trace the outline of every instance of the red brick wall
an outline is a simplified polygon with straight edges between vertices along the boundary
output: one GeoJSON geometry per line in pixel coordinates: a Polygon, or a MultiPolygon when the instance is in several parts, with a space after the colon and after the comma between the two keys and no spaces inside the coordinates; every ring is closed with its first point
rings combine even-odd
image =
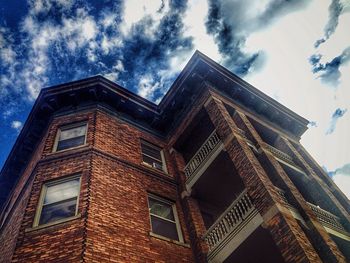
{"type": "Polygon", "coordinates": [[[170,161],[169,151],[168,150],[165,141],[159,138],[141,130],[125,122],[102,111],[98,111],[96,116],[95,148],[112,155],[121,159],[126,160],[136,165],[142,164],[141,148],[140,139],[143,139],[164,149],[165,156],[168,173],[169,176],[173,177],[174,173],[173,165],[170,161]]]}
{"type": "Polygon", "coordinates": [[[13,210],[9,216],[9,221],[4,227],[1,231],[0,236],[0,242],[1,246],[0,253],[0,262],[3,263],[10,262],[15,248],[18,234],[20,229],[21,223],[24,213],[29,196],[30,193],[31,183],[24,191],[18,203],[13,210]]]}
{"type": "Polygon", "coordinates": [[[140,137],[166,149],[165,142],[154,136],[141,130],[102,111],[92,110],[88,112],[72,114],[54,118],[42,143],[43,153],[39,152],[36,158],[32,160],[31,166],[38,165],[33,177],[34,181],[33,186],[29,185],[21,200],[16,206],[14,214],[10,219],[7,228],[0,233],[1,241],[10,243],[0,253],[1,262],[17,262],[77,262],[82,260],[94,262],[193,262],[192,250],[189,246],[189,236],[187,231],[174,177],[174,168],[170,161],[169,153],[165,149],[165,155],[169,175],[141,164],[142,160],[141,156],[140,137]],[[32,228],[42,186],[46,181],[72,175],[80,172],[82,179],[78,211],[81,216],[70,221],[43,228],[32,228]],[[147,192],[175,201],[185,245],[159,239],[150,235],[151,230],[147,200],[147,192]],[[88,121],[87,146],[60,152],[52,152],[58,128],[63,125],[79,121],[88,121]],[[16,248],[12,258],[13,248],[16,243],[16,248]],[[12,240],[9,235],[13,235],[12,240]]]}
{"type": "Polygon", "coordinates": [[[22,223],[13,260],[13,262],[47,262],[56,260],[62,262],[76,262],[81,258],[82,253],[84,226],[84,216],[86,215],[87,201],[87,185],[90,172],[90,159],[88,153],[82,154],[81,152],[77,157],[73,157],[55,160],[42,164],[37,170],[30,197],[22,223]],[[32,228],[33,223],[43,183],[53,179],[61,178],[68,175],[76,174],[77,173],[81,174],[81,188],[79,201],[78,212],[81,216],[80,218],[64,223],[44,228],[33,230],[32,228]],[[28,229],[32,229],[33,231],[27,232],[28,229]]]}
{"type": "MultiPolygon", "coordinates": [[[[91,199],[87,224],[87,234],[85,260],[89,262],[99,262],[103,261],[118,262],[192,262],[192,252],[190,248],[185,247],[152,237],[149,233],[151,229],[149,217],[149,213],[147,201],[147,193],[152,193],[176,201],[178,197],[176,186],[160,180],[149,174],[146,174],[134,168],[119,162],[112,158],[99,154],[93,156],[90,198],[91,199]]],[[[187,243],[189,238],[186,230],[182,210],[177,200],[176,205],[184,238],[187,243]]]]}

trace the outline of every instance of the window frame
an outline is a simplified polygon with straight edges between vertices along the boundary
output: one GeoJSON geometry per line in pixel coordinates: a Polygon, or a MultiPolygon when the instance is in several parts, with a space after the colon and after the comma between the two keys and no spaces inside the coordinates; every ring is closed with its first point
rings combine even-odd
{"type": "Polygon", "coordinates": [[[171,240],[182,243],[184,243],[184,241],[181,227],[176,207],[176,202],[166,199],[152,193],[147,193],[147,201],[149,218],[150,226],[150,233],[153,235],[164,239],[171,240]],[[152,219],[151,215],[173,223],[175,223],[176,230],[178,235],[178,240],[175,240],[157,233],[153,232],[152,225],[152,219]],[[170,205],[171,206],[174,217],[174,222],[168,219],[161,217],[157,215],[151,214],[151,209],[150,205],[149,198],[151,198],[170,205]]]}
{"type": "Polygon", "coordinates": [[[140,140],[141,152],[142,164],[146,165],[146,166],[150,167],[159,171],[164,171],[162,172],[168,173],[164,152],[164,150],[163,148],[153,144],[143,139],[140,140]],[[143,148],[142,146],[143,144],[152,148],[155,149],[159,150],[161,158],[160,160],[157,159],[143,152],[143,148]],[[162,169],[158,169],[150,164],[146,162],[145,162],[143,157],[144,155],[147,156],[147,157],[157,161],[161,161],[162,165],[162,169]]]}
{"type": "Polygon", "coordinates": [[[81,185],[82,178],[81,174],[77,174],[69,176],[62,178],[60,178],[48,181],[43,183],[41,188],[39,200],[37,206],[35,215],[32,228],[36,228],[39,227],[48,226],[60,223],[76,217],[78,214],[79,203],[80,199],[81,185]],[[59,219],[48,223],[43,224],[39,224],[42,212],[42,209],[44,205],[44,199],[45,199],[48,187],[64,183],[72,180],[76,179],[79,178],[78,188],[78,192],[76,204],[75,212],[74,216],[70,216],[66,218],[59,219]]]}
{"type": "Polygon", "coordinates": [[[85,146],[87,143],[88,121],[83,121],[81,122],[73,123],[64,125],[60,125],[57,130],[54,144],[52,152],[61,152],[77,148],[85,146]],[[59,143],[59,139],[62,131],[63,131],[76,128],[81,126],[85,126],[85,134],[84,143],[80,145],[64,149],[60,150],[57,150],[58,145],[59,143]]]}

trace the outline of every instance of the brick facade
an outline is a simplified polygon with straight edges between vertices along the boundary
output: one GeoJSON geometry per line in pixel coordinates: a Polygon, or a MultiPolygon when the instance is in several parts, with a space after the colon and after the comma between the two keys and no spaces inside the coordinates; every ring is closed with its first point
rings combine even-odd
{"type": "MultiPolygon", "coordinates": [[[[252,240],[268,239],[280,262],[345,262],[350,259],[343,253],[348,241],[339,241],[321,221],[310,205],[311,201],[320,201],[321,207],[334,214],[344,228],[343,237],[350,230],[349,202],[299,143],[299,138],[303,131],[305,122],[280,106],[280,112],[272,117],[264,104],[258,105],[257,99],[237,103],[239,93],[224,94],[225,86],[215,87],[198,76],[202,68],[194,69],[203,59],[207,62],[203,69],[215,69],[218,76],[226,71],[199,54],[190,62],[160,106],[154,105],[98,77],[96,85],[94,79],[52,88],[53,99],[49,88],[40,96],[27,125],[29,131],[31,118],[46,116],[47,122],[31,152],[21,164],[23,168],[7,200],[2,207],[0,218],[0,262],[207,262],[212,249],[204,237],[211,231],[215,232],[216,243],[223,236],[221,229],[217,230],[207,225],[203,195],[210,187],[218,187],[219,183],[208,179],[208,173],[228,173],[243,185],[257,214],[262,220],[257,231],[251,233],[252,240]],[[40,203],[40,195],[44,185],[48,182],[78,174],[81,182],[76,215],[61,222],[35,227],[33,223],[40,203]],[[148,202],[149,193],[173,202],[175,206],[183,242],[172,240],[152,233],[148,202]],[[194,187],[189,185],[185,169],[199,149],[213,127],[223,147],[214,160],[204,159],[209,163],[194,187]],[[86,144],[71,149],[55,152],[54,148],[59,128],[74,123],[87,123],[86,144]],[[163,149],[166,172],[143,163],[141,145],[142,139],[163,149]],[[297,177],[285,167],[287,163],[277,157],[271,150],[272,146],[290,158],[290,162],[306,176],[297,177]],[[216,159],[224,160],[233,166],[228,171],[222,163],[213,168],[216,159]],[[283,126],[283,113],[291,124],[294,120],[295,127],[283,126]],[[313,186],[321,191],[310,194],[313,186]]],[[[242,257],[250,243],[247,238],[241,240],[236,238],[240,245],[228,253],[230,241],[226,239],[218,253],[226,253],[227,262],[232,262],[236,251],[242,257]]],[[[226,206],[211,226],[220,225],[218,221],[229,217],[226,206]]],[[[8,177],[13,169],[9,163],[2,173],[8,177]]],[[[256,258],[254,262],[269,262],[264,259],[256,258]]],[[[248,224],[242,215],[243,229],[248,224]]],[[[248,87],[241,83],[240,92],[248,87]]],[[[14,151],[21,152],[20,145],[14,151]]],[[[8,157],[16,164],[16,158],[8,157]]],[[[238,198],[228,203],[239,202],[238,198]]]]}

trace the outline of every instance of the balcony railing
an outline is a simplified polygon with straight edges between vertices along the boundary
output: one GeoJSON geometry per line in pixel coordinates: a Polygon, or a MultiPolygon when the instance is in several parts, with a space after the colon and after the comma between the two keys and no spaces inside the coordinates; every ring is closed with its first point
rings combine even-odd
{"type": "MultiPolygon", "coordinates": [[[[318,221],[325,227],[330,228],[341,233],[342,233],[349,235],[341,223],[339,217],[338,217],[327,211],[311,203],[307,202],[310,207],[317,217],[318,221]]],[[[292,209],[295,212],[296,210],[288,201],[283,190],[277,187],[276,188],[276,189],[279,194],[288,207],[292,209]]],[[[293,215],[296,215],[294,212],[293,215]]]]}
{"type": "Polygon", "coordinates": [[[201,165],[211,154],[214,151],[221,141],[215,130],[214,131],[207,139],[199,149],[188,163],[185,168],[184,171],[185,174],[187,179],[192,176],[195,172],[201,165]]]}
{"type": "Polygon", "coordinates": [[[224,239],[238,228],[242,223],[255,209],[249,196],[245,190],[226,210],[216,221],[208,230],[204,237],[203,237],[209,247],[209,253],[219,245],[224,239]]]}
{"type": "Polygon", "coordinates": [[[347,233],[347,232],[340,222],[340,218],[327,211],[313,204],[309,203],[308,204],[317,217],[319,221],[322,225],[326,227],[331,228],[342,233],[347,233]]]}
{"type": "Polygon", "coordinates": [[[278,158],[288,163],[295,165],[295,164],[292,157],[280,150],[266,143],[264,144],[268,151],[269,151],[273,154],[278,158]]]}

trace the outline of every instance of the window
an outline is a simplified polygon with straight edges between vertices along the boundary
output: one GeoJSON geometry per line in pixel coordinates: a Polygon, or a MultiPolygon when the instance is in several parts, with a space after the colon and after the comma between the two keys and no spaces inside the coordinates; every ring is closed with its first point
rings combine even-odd
{"type": "Polygon", "coordinates": [[[150,194],[148,197],[149,211],[150,215],[151,227],[152,233],[174,240],[178,241],[183,242],[183,240],[178,220],[176,211],[175,204],[171,202],[150,194]]]}
{"type": "Polygon", "coordinates": [[[84,124],[80,123],[78,124],[70,125],[61,127],[58,131],[57,137],[56,140],[56,144],[54,148],[57,151],[59,151],[83,145],[86,143],[86,137],[87,125],[85,122],[84,124]]]}
{"type": "Polygon", "coordinates": [[[74,176],[64,179],[58,180],[44,184],[42,190],[36,216],[34,222],[34,226],[42,225],[61,220],[67,218],[75,216],[77,213],[78,203],[80,188],[80,176],[74,176]]]}
{"type": "Polygon", "coordinates": [[[166,172],[164,157],[162,149],[156,146],[145,141],[141,141],[141,146],[143,163],[159,170],[165,171],[166,172]]]}

